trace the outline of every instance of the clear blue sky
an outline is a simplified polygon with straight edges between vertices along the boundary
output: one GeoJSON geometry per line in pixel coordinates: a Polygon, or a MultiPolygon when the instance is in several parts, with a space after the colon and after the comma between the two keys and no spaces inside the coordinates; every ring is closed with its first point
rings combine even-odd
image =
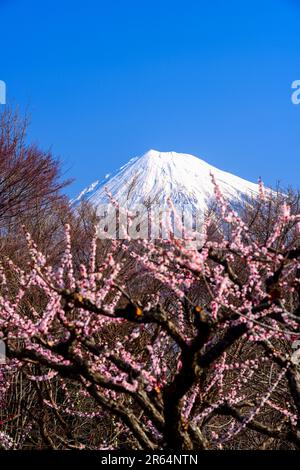
{"type": "Polygon", "coordinates": [[[300,1],[292,0],[112,0],[81,0],[0,0],[0,79],[7,81],[8,101],[30,111],[32,121],[29,138],[62,158],[69,177],[75,177],[76,181],[68,191],[71,197],[88,184],[126,162],[129,158],[153,148],[164,151],[171,150],[195,154],[219,167],[254,181],[261,176],[267,184],[274,184],[279,179],[286,185],[300,186],[300,107],[291,103],[291,82],[300,78],[300,1]]]}

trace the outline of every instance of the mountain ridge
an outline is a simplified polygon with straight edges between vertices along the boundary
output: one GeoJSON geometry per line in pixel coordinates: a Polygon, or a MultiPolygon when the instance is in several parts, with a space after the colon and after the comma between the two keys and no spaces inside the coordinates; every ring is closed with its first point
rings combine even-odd
{"type": "Polygon", "coordinates": [[[214,167],[205,161],[193,155],[175,152],[162,152],[152,149],[144,154],[130,159],[127,163],[113,173],[106,175],[104,179],[96,181],[82,191],[72,204],[77,204],[83,200],[88,200],[94,207],[109,203],[108,191],[122,207],[130,209],[136,205],[158,204],[164,207],[170,199],[175,206],[181,207],[188,205],[197,210],[206,210],[214,198],[214,190],[210,174],[214,175],[225,198],[237,205],[247,197],[256,197],[259,193],[259,185],[214,167]]]}

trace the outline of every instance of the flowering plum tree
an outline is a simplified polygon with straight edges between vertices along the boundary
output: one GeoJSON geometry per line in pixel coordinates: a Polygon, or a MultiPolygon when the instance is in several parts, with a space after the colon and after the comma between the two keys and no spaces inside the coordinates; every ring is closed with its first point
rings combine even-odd
{"type": "MultiPolygon", "coordinates": [[[[23,270],[9,259],[2,259],[0,275],[0,332],[6,347],[7,361],[0,369],[0,388],[2,412],[0,443],[3,448],[22,448],[30,446],[45,446],[53,448],[110,449],[123,447],[138,449],[208,449],[239,448],[300,447],[300,369],[297,350],[300,346],[300,216],[293,213],[286,201],[282,203],[279,215],[271,230],[256,232],[251,229],[254,221],[247,223],[226,203],[212,175],[222,223],[217,226],[214,220],[206,220],[203,226],[203,245],[195,251],[183,240],[173,238],[155,243],[149,240],[130,241],[110,240],[110,249],[101,263],[97,256],[97,239],[92,239],[89,262],[77,272],[73,265],[70,231],[67,225],[65,251],[59,267],[50,267],[30,235],[26,234],[29,257],[28,268],[23,270]],[[19,415],[10,415],[8,404],[12,384],[21,381],[24,385],[19,415]],[[23,417],[21,431],[15,439],[15,431],[20,413],[23,417]],[[28,389],[34,390],[30,403],[25,399],[28,389]],[[209,236],[212,223],[215,227],[214,236],[209,236]],[[134,261],[128,273],[129,259],[134,261]]],[[[269,197],[260,183],[260,201],[256,216],[269,204],[269,197]]]]}

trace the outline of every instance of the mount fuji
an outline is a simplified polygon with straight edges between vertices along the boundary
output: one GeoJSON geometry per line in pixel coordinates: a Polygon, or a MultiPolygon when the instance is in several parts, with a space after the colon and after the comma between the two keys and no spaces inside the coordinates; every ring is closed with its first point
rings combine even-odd
{"type": "Polygon", "coordinates": [[[189,206],[193,210],[205,211],[215,199],[213,185],[211,181],[211,172],[214,176],[225,198],[236,206],[246,199],[255,198],[259,192],[258,185],[216,168],[199,158],[189,154],[173,152],[162,152],[155,150],[150,150],[143,155],[133,158],[118,170],[112,174],[107,175],[102,181],[98,180],[82,191],[72,204],[76,205],[83,200],[90,202],[96,208],[109,202],[108,192],[110,193],[120,206],[129,210],[138,205],[146,205],[157,204],[161,207],[166,207],[169,199],[177,207],[189,206]]]}

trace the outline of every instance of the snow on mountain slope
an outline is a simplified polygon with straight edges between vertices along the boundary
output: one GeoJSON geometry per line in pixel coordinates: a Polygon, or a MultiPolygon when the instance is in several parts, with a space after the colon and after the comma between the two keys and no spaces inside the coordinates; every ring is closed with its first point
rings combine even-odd
{"type": "Polygon", "coordinates": [[[150,150],[143,155],[132,159],[112,175],[107,175],[103,181],[97,181],[83,191],[73,203],[77,203],[82,200],[89,200],[95,207],[109,203],[107,190],[122,207],[131,210],[139,204],[157,204],[161,207],[166,207],[169,197],[176,207],[190,206],[191,210],[198,210],[205,211],[214,199],[214,188],[211,180],[210,173],[214,174],[224,196],[236,205],[247,197],[255,197],[258,193],[258,185],[213,167],[204,161],[192,155],[173,152],[161,152],[154,150],[150,150]]]}

